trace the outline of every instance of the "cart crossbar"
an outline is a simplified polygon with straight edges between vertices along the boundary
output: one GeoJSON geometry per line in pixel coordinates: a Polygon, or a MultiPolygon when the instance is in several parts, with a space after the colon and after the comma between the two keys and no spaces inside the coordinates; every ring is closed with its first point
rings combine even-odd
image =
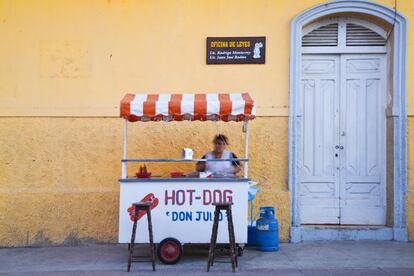
{"type": "Polygon", "coordinates": [[[219,159],[168,159],[162,158],[164,159],[122,159],[121,162],[124,163],[128,163],[147,162],[217,162],[234,161],[238,161],[247,162],[250,160],[246,158],[239,158],[219,159]]]}

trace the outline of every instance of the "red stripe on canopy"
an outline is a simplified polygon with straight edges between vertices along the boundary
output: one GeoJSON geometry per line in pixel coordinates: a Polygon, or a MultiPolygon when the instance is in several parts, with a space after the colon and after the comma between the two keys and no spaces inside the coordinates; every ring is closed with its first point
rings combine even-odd
{"type": "Polygon", "coordinates": [[[121,106],[120,111],[121,117],[126,116],[130,116],[130,104],[133,99],[134,99],[135,95],[133,94],[126,94],[122,100],[121,101],[121,106]]]}
{"type": "Polygon", "coordinates": [[[147,100],[143,103],[143,112],[148,116],[155,116],[156,114],[156,102],[158,99],[159,95],[157,94],[150,94],[147,96],[147,100]]]}
{"type": "Polygon", "coordinates": [[[172,94],[171,97],[170,101],[168,104],[168,114],[177,119],[181,120],[182,117],[181,112],[181,107],[182,95],[180,94],[172,94]]]}
{"type": "Polygon", "coordinates": [[[207,107],[206,94],[195,94],[194,97],[194,120],[205,120],[206,118],[207,111],[207,107]]]}
{"type": "Polygon", "coordinates": [[[247,114],[252,114],[253,104],[254,104],[253,100],[248,93],[242,93],[242,96],[245,102],[245,106],[244,113],[247,114]]]}

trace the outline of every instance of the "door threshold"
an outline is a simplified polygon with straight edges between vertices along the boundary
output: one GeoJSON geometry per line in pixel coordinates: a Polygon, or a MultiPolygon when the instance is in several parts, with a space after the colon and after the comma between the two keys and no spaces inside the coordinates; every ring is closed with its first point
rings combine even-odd
{"type": "Polygon", "coordinates": [[[346,240],[382,240],[382,241],[394,239],[394,230],[392,227],[373,225],[310,225],[302,225],[291,228],[291,242],[312,241],[323,241],[346,240]]]}
{"type": "Polygon", "coordinates": [[[336,224],[303,224],[305,225],[301,225],[301,227],[318,228],[324,228],[343,229],[370,229],[374,228],[376,229],[383,228],[389,228],[389,227],[382,225],[348,225],[340,224],[342,225],[336,224]]]}

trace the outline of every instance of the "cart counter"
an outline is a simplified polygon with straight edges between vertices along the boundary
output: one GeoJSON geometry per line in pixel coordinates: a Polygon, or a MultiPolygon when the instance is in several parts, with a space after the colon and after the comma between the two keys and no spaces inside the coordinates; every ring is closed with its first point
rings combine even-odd
{"type": "MultiPolygon", "coordinates": [[[[212,203],[222,201],[233,201],[232,211],[236,243],[241,244],[247,244],[248,204],[248,189],[250,179],[246,178],[149,178],[142,179],[135,178],[119,179],[120,185],[119,235],[119,243],[130,243],[133,220],[133,214],[132,203],[140,201],[152,201],[151,210],[154,239],[154,243],[159,243],[167,238],[175,238],[183,244],[188,243],[209,243],[213,224],[214,210],[212,203]]],[[[138,218],[136,242],[141,243],[148,243],[146,213],[140,213],[138,218]]],[[[220,224],[217,241],[219,243],[228,243],[227,221],[224,210],[219,216],[220,224]]]]}

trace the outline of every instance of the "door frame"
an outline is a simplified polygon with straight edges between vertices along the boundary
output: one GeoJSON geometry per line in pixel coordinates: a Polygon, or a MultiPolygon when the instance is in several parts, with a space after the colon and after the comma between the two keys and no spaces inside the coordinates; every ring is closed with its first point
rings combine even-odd
{"type": "Polygon", "coordinates": [[[387,240],[408,241],[408,234],[406,224],[406,212],[405,208],[406,198],[407,172],[406,139],[406,60],[407,38],[407,21],[404,16],[392,9],[380,4],[358,0],[338,0],[315,6],[296,16],[291,23],[290,48],[290,73],[289,96],[289,127],[288,136],[289,140],[288,151],[288,183],[291,196],[291,222],[290,233],[292,242],[299,242],[303,240],[360,240],[364,239],[375,240],[387,240]],[[297,168],[298,153],[296,149],[299,142],[298,131],[298,122],[302,119],[297,98],[300,90],[301,70],[301,61],[302,53],[301,49],[302,27],[322,17],[339,13],[356,13],[362,15],[374,16],[387,22],[394,28],[390,37],[393,52],[391,56],[393,73],[391,81],[392,106],[387,112],[387,119],[393,123],[392,146],[392,155],[393,163],[392,168],[387,169],[392,175],[393,187],[393,223],[392,227],[376,228],[360,228],[356,229],[346,228],[337,228],[305,227],[301,226],[298,197],[297,168]]]}

